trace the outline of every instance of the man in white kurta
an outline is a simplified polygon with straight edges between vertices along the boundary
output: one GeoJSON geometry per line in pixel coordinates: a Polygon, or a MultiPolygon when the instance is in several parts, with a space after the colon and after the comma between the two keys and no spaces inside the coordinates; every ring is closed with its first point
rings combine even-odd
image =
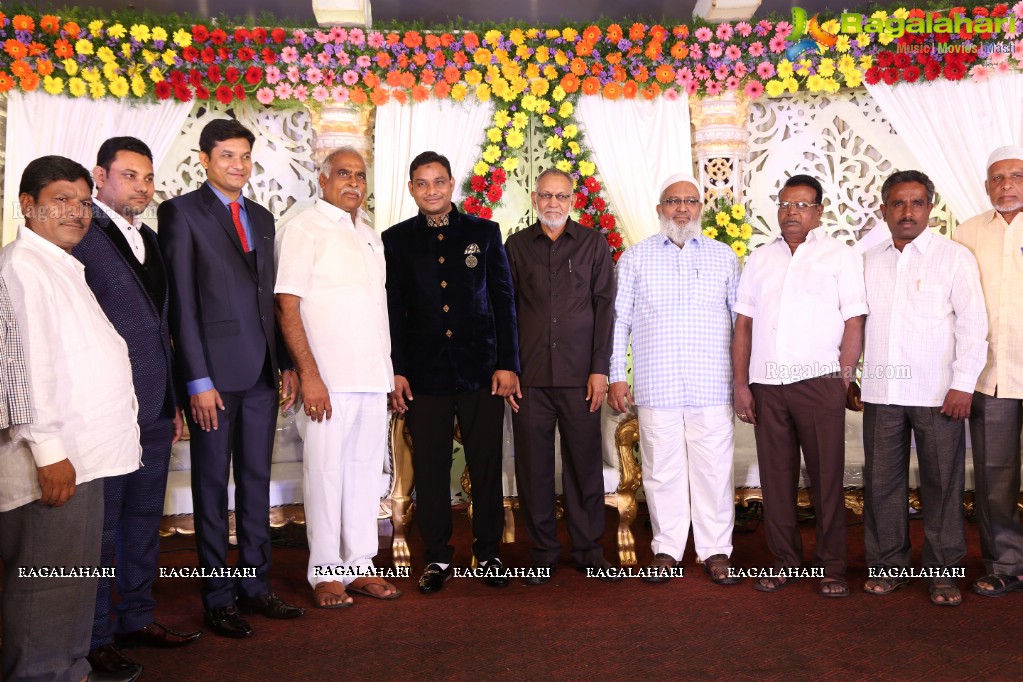
{"type": "Polygon", "coordinates": [[[319,180],[323,196],[314,206],[294,218],[277,236],[278,274],[275,288],[278,316],[289,352],[298,368],[308,423],[304,453],[304,498],[310,556],[307,575],[320,608],[342,608],[353,603],[346,591],[384,599],[396,598],[401,592],[374,574],[372,560],[377,551],[377,519],[381,474],[387,450],[387,394],[393,387],[385,287],[385,265],[382,242],[366,221],[367,216],[360,208],[366,192],[366,166],[359,152],[346,147],[332,153],[322,164],[319,180]]]}

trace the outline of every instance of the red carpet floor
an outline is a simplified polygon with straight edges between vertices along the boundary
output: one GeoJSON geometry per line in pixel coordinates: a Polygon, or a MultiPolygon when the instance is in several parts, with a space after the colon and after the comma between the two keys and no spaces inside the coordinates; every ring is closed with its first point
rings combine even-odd
{"type": "MultiPolygon", "coordinates": [[[[686,577],[655,586],[633,579],[610,585],[583,576],[572,568],[566,547],[561,567],[547,586],[529,587],[516,580],[508,589],[495,590],[474,579],[452,579],[440,593],[427,596],[416,591],[422,548],[413,525],[413,577],[396,581],[406,594],[395,602],[356,597],[354,608],[330,611],[310,608],[298,621],[277,621],[251,616],[256,635],[240,642],[208,634],[185,650],[136,649],[128,653],[145,666],[144,680],[452,679],[565,680],[669,679],[797,680],[802,679],[1019,679],[1023,672],[1023,592],[996,599],[975,596],[963,580],[964,602],[960,608],[939,608],[929,604],[924,580],[885,597],[864,594],[862,524],[850,514],[849,542],[851,597],[838,601],[818,596],[816,579],[798,582],[773,595],[755,592],[750,579],[731,587],[713,586],[689,551],[684,559],[686,577]]],[[[173,627],[189,629],[202,627],[198,579],[157,580],[158,619],[173,627]]],[[[300,547],[275,548],[272,576],[275,589],[287,601],[311,608],[311,594],[304,581],[306,551],[300,547]]],[[[734,563],[744,566],[770,566],[761,528],[735,535],[734,563]]],[[[197,560],[186,538],[165,540],[162,566],[193,566],[197,560]]],[[[455,511],[456,565],[468,563],[469,531],[465,511],[455,511]]],[[[506,565],[528,565],[528,544],[520,524],[517,542],[502,549],[506,565]]],[[[981,575],[976,525],[967,525],[970,551],[966,561],[968,581],[981,575]]],[[[635,525],[641,566],[650,560],[650,532],[643,512],[635,525]]],[[[611,558],[615,518],[610,511],[605,544],[611,558]]],[[[921,522],[911,523],[916,556],[922,540],[921,522]]],[[[802,524],[808,557],[812,546],[812,521],[802,524]]],[[[289,529],[282,538],[284,546],[302,532],[289,529]]],[[[379,564],[390,563],[387,551],[379,564]]]]}

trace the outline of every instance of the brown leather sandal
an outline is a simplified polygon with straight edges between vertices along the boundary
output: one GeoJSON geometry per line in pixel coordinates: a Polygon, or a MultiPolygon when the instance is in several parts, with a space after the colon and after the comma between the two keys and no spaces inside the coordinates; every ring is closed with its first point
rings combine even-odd
{"type": "Polygon", "coordinates": [[[314,602],[318,608],[329,609],[333,609],[350,608],[355,603],[347,593],[343,584],[336,581],[318,583],[314,588],[314,602]],[[326,597],[336,597],[342,600],[338,602],[330,604],[324,602],[326,597]]]}
{"type": "Polygon", "coordinates": [[[732,585],[741,582],[741,577],[730,575],[730,562],[728,557],[724,554],[717,554],[704,559],[704,570],[715,584],[724,585],[732,585]]]}
{"type": "Polygon", "coordinates": [[[402,595],[402,591],[378,576],[363,576],[350,583],[347,589],[352,593],[383,600],[391,600],[396,599],[402,595]],[[390,594],[380,594],[369,590],[368,587],[376,585],[393,590],[390,594]]]}

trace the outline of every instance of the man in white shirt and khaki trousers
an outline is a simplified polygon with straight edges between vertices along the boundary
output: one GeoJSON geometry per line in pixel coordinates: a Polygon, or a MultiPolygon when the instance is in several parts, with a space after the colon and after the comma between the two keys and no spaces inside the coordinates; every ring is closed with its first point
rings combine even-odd
{"type": "Polygon", "coordinates": [[[92,216],[92,180],[84,166],[60,156],[45,156],[30,162],[20,180],[19,201],[25,221],[17,240],[0,252],[0,274],[7,283],[25,351],[33,407],[32,424],[15,425],[0,438],[0,558],[4,565],[3,620],[3,678],[9,681],[45,679],[82,680],[90,671],[88,656],[97,588],[104,509],[103,478],[131,473],[139,467],[141,452],[136,402],[127,346],[103,312],[86,283],[83,265],[69,253],[84,237],[92,216]],[[31,575],[32,569],[65,571],[65,575],[31,575]]]}
{"type": "MultiPolygon", "coordinates": [[[[795,515],[801,448],[812,487],[817,533],[812,566],[824,569],[818,592],[826,598],[848,597],[844,495],[844,413],[848,386],[862,349],[864,316],[867,312],[861,260],[852,248],[827,235],[821,225],[823,190],[819,182],[806,174],[789,177],[778,196],[780,237],[752,252],[741,277],[734,309],[737,314],[732,350],[735,411],[739,419],[754,425],[761,484],[764,497],[764,519],[768,546],[775,558],[775,568],[790,571],[803,566],[802,543],[795,515]]],[[[762,592],[776,592],[792,580],[784,574],[758,578],[753,587],[762,592]]]]}
{"type": "Polygon", "coordinates": [[[275,288],[278,318],[287,347],[299,373],[308,425],[305,438],[303,488],[310,554],[307,577],[319,608],[344,608],[353,605],[349,592],[380,599],[396,599],[402,592],[371,572],[378,546],[376,521],[379,507],[380,478],[387,450],[387,393],[394,387],[385,288],[386,267],[381,239],[368,225],[361,207],[367,188],[366,165],[359,151],[345,147],[332,152],[321,165],[319,180],[323,198],[288,224],[277,236],[278,273],[275,288]]]}
{"type": "Polygon", "coordinates": [[[987,362],[977,382],[970,419],[971,442],[974,462],[975,496],[982,555],[987,575],[974,582],[973,591],[984,596],[999,596],[1023,588],[1023,529],[1017,509],[1021,480],[1021,430],[1023,426],[1023,319],[1019,307],[1023,292],[1023,148],[1008,146],[994,150],[988,160],[985,188],[994,208],[968,220],[958,227],[952,238],[971,250],[978,263],[989,323],[987,362]]]}
{"type": "Polygon", "coordinates": [[[865,283],[870,313],[866,321],[862,392],[864,408],[864,538],[867,563],[872,572],[863,589],[870,594],[885,595],[909,583],[899,572],[911,569],[907,497],[911,434],[915,437],[925,538],[921,568],[928,576],[931,602],[940,606],[959,606],[962,598],[955,581],[966,552],[963,508],[965,451],[965,419],[969,416],[974,387],[986,360],[987,318],[976,261],[967,248],[930,231],[928,224],[935,190],[933,182],[922,172],[910,170],[893,173],[882,185],[882,213],[892,236],[864,253],[865,283]]]}

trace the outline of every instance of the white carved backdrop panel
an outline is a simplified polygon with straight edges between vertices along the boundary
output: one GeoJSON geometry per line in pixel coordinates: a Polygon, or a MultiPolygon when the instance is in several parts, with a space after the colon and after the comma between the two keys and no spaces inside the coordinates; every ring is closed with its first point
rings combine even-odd
{"type": "MultiPolygon", "coordinates": [[[[825,209],[822,223],[831,235],[850,244],[861,238],[880,220],[880,190],[885,178],[895,171],[919,168],[907,146],[896,134],[876,103],[864,89],[831,95],[811,95],[803,92],[791,97],[759,100],[750,105],[750,152],[743,176],[745,197],[751,210],[754,230],[751,248],[766,242],[778,235],[775,203],[779,184],[790,175],[804,173],[817,178],[824,187],[825,209]]],[[[946,235],[956,223],[942,200],[937,196],[930,223],[946,235]]]]}

